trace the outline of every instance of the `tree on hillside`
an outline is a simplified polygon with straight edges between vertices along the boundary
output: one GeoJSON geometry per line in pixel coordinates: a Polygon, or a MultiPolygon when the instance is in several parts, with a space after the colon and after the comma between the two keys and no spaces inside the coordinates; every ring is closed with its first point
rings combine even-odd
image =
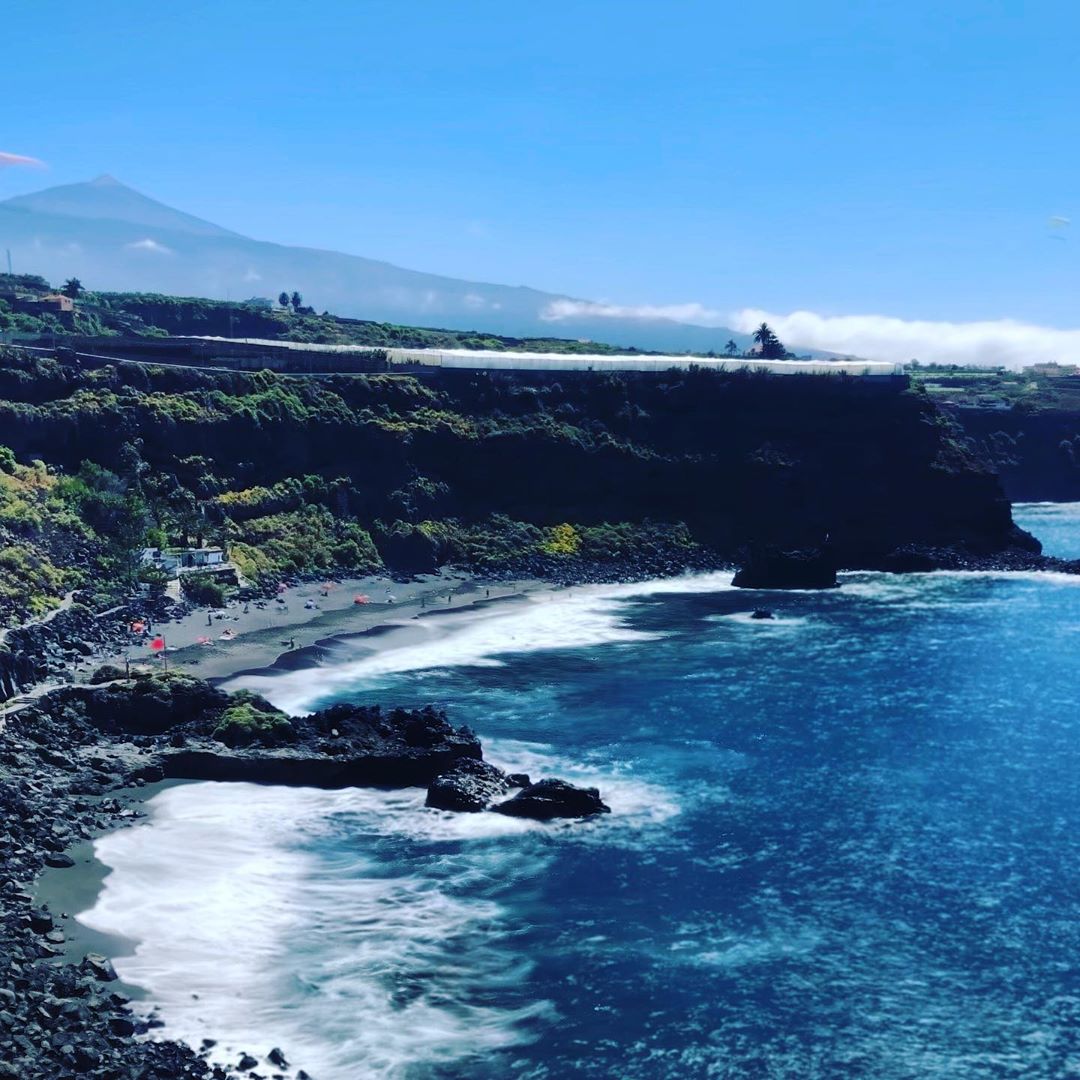
{"type": "Polygon", "coordinates": [[[61,291],[63,295],[72,299],[77,299],[84,290],[80,280],[75,276],[65,281],[61,291]]]}
{"type": "Polygon", "coordinates": [[[783,359],[787,354],[787,350],[773,331],[764,321],[754,332],[753,339],[760,348],[760,356],[765,359],[783,359]]]}
{"type": "Polygon", "coordinates": [[[291,303],[294,311],[298,313],[302,305],[302,296],[298,291],[294,291],[291,296],[291,303]]]}
{"type": "Polygon", "coordinates": [[[279,295],[278,302],[281,307],[285,309],[289,308],[290,300],[289,295],[286,291],[282,291],[279,295]]]}
{"type": "Polygon", "coordinates": [[[734,357],[738,355],[738,347],[734,339],[729,339],[724,347],[724,355],[730,357],[734,357]]]}

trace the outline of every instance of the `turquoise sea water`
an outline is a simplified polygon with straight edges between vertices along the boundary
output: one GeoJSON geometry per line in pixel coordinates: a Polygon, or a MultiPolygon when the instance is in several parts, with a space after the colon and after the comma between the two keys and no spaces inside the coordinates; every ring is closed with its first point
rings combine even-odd
{"type": "MultiPolygon", "coordinates": [[[[157,797],[151,823],[99,840],[98,856],[114,870],[88,923],[138,940],[136,955],[116,961],[124,980],[144,986],[174,1035],[220,1038],[223,1054],[280,1046],[315,1078],[822,1077],[1080,1077],[1080,579],[1038,574],[850,575],[831,593],[753,594],[727,588],[725,576],[646,586],[580,590],[433,620],[376,654],[361,645],[333,669],[287,675],[258,687],[294,709],[339,700],[437,703],[478,731],[495,763],[597,784],[615,812],[595,822],[554,827],[422,809],[423,793],[293,791],[240,785],[182,785],[157,797]],[[777,620],[753,622],[747,611],[765,603],[777,620]]],[[[1028,507],[1018,515],[1057,555],[1080,552],[1079,508],[1028,507]]]]}

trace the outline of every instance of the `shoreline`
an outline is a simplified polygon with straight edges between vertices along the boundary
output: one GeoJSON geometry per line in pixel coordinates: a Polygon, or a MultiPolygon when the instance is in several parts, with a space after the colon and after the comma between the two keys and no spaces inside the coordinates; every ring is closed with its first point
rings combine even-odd
{"type": "MultiPolygon", "coordinates": [[[[94,930],[80,922],[76,916],[96,905],[111,869],[97,858],[95,844],[97,839],[121,829],[129,829],[147,823],[149,816],[144,809],[146,803],[163,790],[190,782],[181,780],[165,780],[113,791],[110,795],[125,806],[125,819],[112,822],[64,851],[76,865],[64,868],[46,867],[38,876],[30,890],[35,906],[48,908],[64,933],[64,941],[60,946],[59,956],[64,962],[79,965],[88,953],[99,953],[111,959],[132,955],[137,943],[131,939],[94,930]]],[[[118,979],[110,985],[132,1001],[146,1000],[146,994],[141,988],[118,979]]]]}
{"type": "MultiPolygon", "coordinates": [[[[294,649],[280,648],[281,625],[239,633],[231,648],[215,649],[206,670],[184,661],[189,656],[202,661],[201,646],[187,646],[170,655],[170,670],[180,670],[219,685],[246,674],[282,674],[290,670],[317,666],[337,642],[367,640],[378,650],[382,638],[416,625],[417,621],[518,602],[533,593],[561,591],[557,585],[533,579],[486,582],[458,575],[453,578],[442,575],[411,583],[404,600],[366,605],[294,610],[291,626],[309,636],[313,628],[323,632],[318,638],[294,649]]],[[[53,961],[82,971],[88,955],[98,954],[109,962],[134,954],[138,941],[97,931],[79,922],[78,915],[94,908],[112,869],[96,857],[95,841],[118,830],[147,825],[150,815],[145,805],[163,790],[196,781],[168,779],[115,788],[86,800],[90,809],[102,812],[75,843],[65,844],[63,851],[73,865],[44,867],[21,886],[33,909],[47,910],[62,938],[49,945],[53,961]]],[[[134,1007],[135,1032],[153,1033],[162,1023],[155,1010],[138,1007],[149,999],[146,991],[117,977],[106,984],[110,991],[134,1007]]],[[[222,1059],[214,1061],[212,1047],[189,1045],[197,1058],[222,1068],[221,1076],[242,1076],[235,1064],[222,1059]]],[[[290,601],[318,589],[317,585],[302,585],[289,592],[290,601]]],[[[293,1077],[295,1069],[273,1066],[276,1074],[293,1077]]],[[[159,1046],[184,1046],[167,1037],[159,1046]]]]}
{"type": "MultiPolygon", "coordinates": [[[[296,649],[278,649],[280,627],[246,631],[247,648],[206,649],[216,662],[209,671],[184,665],[184,672],[221,684],[246,674],[275,675],[312,666],[340,640],[367,640],[378,651],[381,637],[414,624],[414,620],[513,602],[537,591],[561,592],[561,588],[548,582],[528,579],[489,583],[461,577],[454,579],[454,589],[444,577],[418,582],[415,593],[402,602],[324,610],[302,609],[303,618],[294,627],[332,631],[296,649]],[[247,668],[235,666],[235,660],[249,657],[269,661],[247,668]],[[447,596],[451,599],[437,607],[426,603],[422,597],[447,596]]],[[[77,965],[87,952],[97,952],[111,958],[130,955],[135,942],[98,933],[77,922],[76,915],[93,907],[110,869],[95,858],[93,844],[98,837],[142,822],[146,815],[142,806],[164,788],[191,781],[173,780],[111,790],[104,798],[123,802],[125,811],[91,832],[90,837],[64,849],[76,864],[63,870],[48,868],[24,885],[35,907],[47,904],[64,936],[63,946],[53,953],[59,961],[77,965]]],[[[133,1002],[145,1001],[147,996],[141,989],[118,981],[108,984],[133,1002]]],[[[758,590],[745,590],[749,607],[758,590]]],[[[206,1049],[191,1048],[205,1060],[206,1049]]],[[[148,1026],[157,1026],[152,1012],[148,1026]]],[[[297,587],[301,589],[318,589],[317,585],[297,587]]],[[[242,644],[240,634],[232,646],[242,644]]],[[[189,646],[191,653],[202,647],[189,646]]]]}
{"type": "MultiPolygon", "coordinates": [[[[154,628],[166,636],[168,669],[183,671],[217,685],[242,675],[276,668],[285,657],[320,650],[328,642],[382,632],[421,617],[558,588],[540,579],[524,577],[503,581],[494,581],[455,571],[421,577],[402,584],[383,576],[345,579],[334,584],[327,596],[319,584],[312,582],[289,587],[280,595],[284,603],[273,600],[261,604],[233,602],[215,612],[202,608],[175,622],[154,628]],[[353,596],[372,594],[371,602],[355,605],[353,596]],[[226,629],[233,632],[231,640],[220,640],[226,629]],[[199,638],[209,636],[209,644],[199,644],[199,638]],[[213,622],[207,626],[208,612],[213,622]]],[[[127,649],[113,652],[94,662],[122,667],[130,660],[132,671],[154,671],[163,669],[141,641],[127,649]],[[130,656],[138,648],[138,658],[130,656]]]]}

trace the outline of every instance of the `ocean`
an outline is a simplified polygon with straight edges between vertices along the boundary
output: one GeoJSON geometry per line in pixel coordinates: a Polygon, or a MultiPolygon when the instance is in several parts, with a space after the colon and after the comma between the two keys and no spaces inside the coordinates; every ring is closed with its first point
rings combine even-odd
{"type": "MultiPolygon", "coordinates": [[[[423,791],[322,791],[204,783],[170,787],[152,799],[148,822],[98,839],[95,854],[110,870],[96,905],[79,920],[134,943],[115,967],[160,1012],[165,1036],[217,1039],[222,1060],[279,1047],[316,1080],[690,1077],[1057,1078],[1080,1075],[1080,577],[1027,573],[851,574],[829,593],[750,593],[729,588],[730,575],[569,590],[423,620],[380,636],[378,652],[358,639],[333,667],[248,681],[284,707],[303,712],[339,700],[438,705],[479,732],[488,758],[505,768],[597,785],[614,813],[592,821],[552,825],[423,809],[423,791]],[[775,621],[752,621],[754,606],[771,607],[775,621]]],[[[1015,513],[1056,555],[1080,557],[1080,506],[1027,505],[1015,513]]]]}

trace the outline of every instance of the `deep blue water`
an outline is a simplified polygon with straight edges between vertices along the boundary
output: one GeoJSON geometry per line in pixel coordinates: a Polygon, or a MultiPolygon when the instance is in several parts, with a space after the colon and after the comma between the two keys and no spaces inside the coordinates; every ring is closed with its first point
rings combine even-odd
{"type": "Polygon", "coordinates": [[[1014,520],[1023,528],[1034,534],[1043,544],[1045,554],[1070,559],[1080,558],[1080,503],[1065,504],[1045,503],[1015,504],[1013,511],[1014,520]]]}
{"type": "MultiPolygon", "coordinates": [[[[252,948],[252,981],[264,987],[256,1012],[301,1066],[307,1047],[314,1077],[536,1078],[769,1077],[979,1078],[1080,1076],[1080,581],[1045,575],[859,575],[829,593],[748,594],[708,582],[634,596],[631,589],[585,592],[434,622],[425,639],[282,688],[312,705],[334,699],[437,703],[478,731],[495,762],[598,783],[616,812],[591,823],[554,828],[422,810],[422,795],[256,792],[236,843],[264,836],[273,876],[254,867],[243,897],[252,924],[269,928],[252,948]],[[763,602],[776,612],[774,622],[751,622],[745,612],[763,602]],[[259,889],[282,894],[263,911],[259,889]]],[[[137,853],[107,852],[119,900],[174,817],[192,828],[180,805],[168,804],[137,853]]],[[[146,971],[120,970],[153,988],[155,970],[190,982],[191,961],[175,949],[162,967],[150,941],[146,971]]],[[[1071,508],[1045,528],[1064,555],[1080,547],[1080,522],[1071,508]]],[[[198,785],[199,799],[204,808],[223,785],[198,785]]],[[[222,838],[220,860],[235,871],[235,850],[222,838]]],[[[235,920],[220,932],[238,952],[235,920]]],[[[238,820],[237,801],[220,822],[238,820]]]]}

